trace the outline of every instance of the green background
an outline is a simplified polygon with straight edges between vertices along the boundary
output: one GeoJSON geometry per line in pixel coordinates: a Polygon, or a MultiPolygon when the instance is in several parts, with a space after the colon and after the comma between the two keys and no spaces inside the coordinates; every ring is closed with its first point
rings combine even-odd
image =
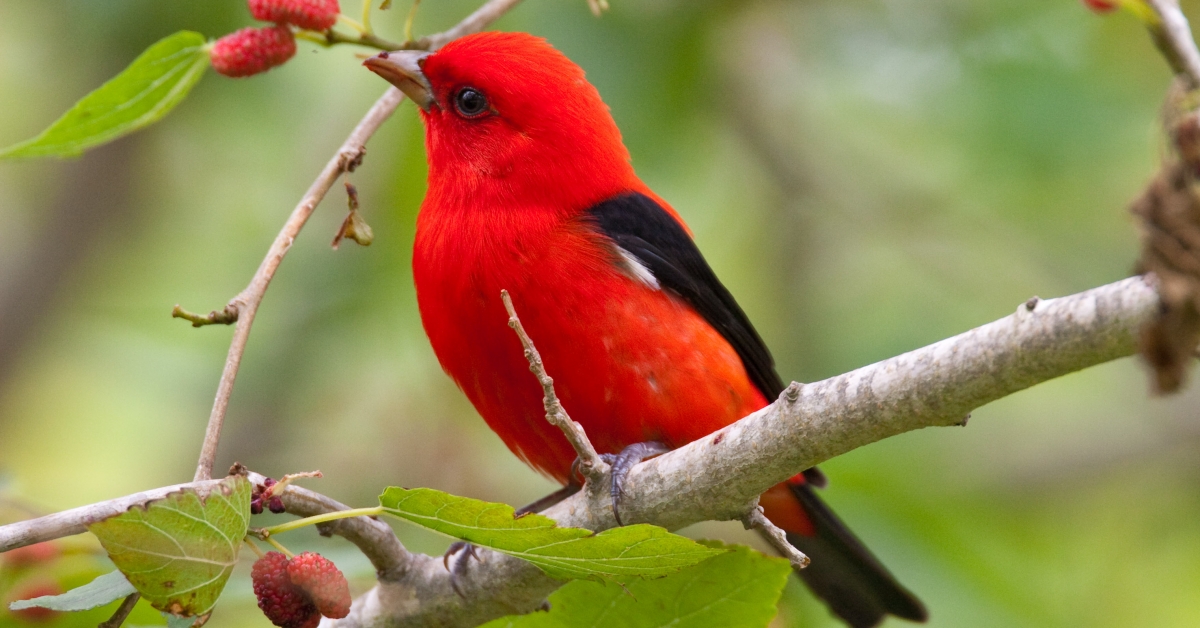
{"type": "MultiPolygon", "coordinates": [[[[1155,122],[1170,73],[1131,16],[1096,17],[1074,0],[764,0],[760,1],[612,0],[613,11],[596,20],[582,0],[527,0],[498,26],[543,35],[583,66],[613,110],[642,177],[685,216],[710,261],[775,351],[783,377],[810,382],[918,347],[1011,313],[1028,298],[1069,294],[1128,276],[1137,253],[1137,234],[1125,207],[1155,170],[1163,146],[1155,122]]],[[[190,479],[231,330],[193,328],[168,316],[175,302],[197,312],[218,309],[247,283],[282,222],[321,166],[384,86],[346,47],[326,51],[302,42],[298,56],[283,68],[244,81],[209,75],[163,123],[75,161],[0,162],[0,468],[6,492],[50,511],[190,479]]],[[[823,465],[833,482],[825,497],[931,610],[932,626],[1196,626],[1200,621],[1200,413],[1195,390],[1169,399],[1150,399],[1144,368],[1126,360],[1040,386],[976,411],[968,427],[919,431],[856,451],[823,465]]],[[[369,144],[366,163],[352,178],[377,239],[370,248],[328,246],[345,213],[342,193],[332,194],[297,241],[260,310],[231,407],[217,467],[239,461],[270,475],[320,468],[327,478],[304,483],[355,506],[371,505],[384,485],[421,486],[521,505],[553,488],[506,451],[438,367],[418,321],[409,267],[414,223],[425,176],[421,126],[408,103],[369,144]]],[[[238,0],[5,0],[0,3],[0,146],[30,138],[155,41],[181,28],[216,37],[252,22],[238,0]]],[[[264,627],[241,568],[210,625],[264,627]]],[[[370,567],[346,543],[304,531],[283,540],[294,549],[319,548],[368,586],[370,567]]],[[[777,626],[836,626],[793,578],[782,604],[777,626]]],[[[442,30],[476,7],[468,0],[426,0],[415,23],[418,34],[442,30]]],[[[742,543],[754,540],[735,524],[705,524],[690,531],[742,543]]],[[[381,34],[399,39],[406,1],[375,19],[381,34]]],[[[401,538],[413,549],[440,553],[445,541],[401,527],[401,538]]]]}

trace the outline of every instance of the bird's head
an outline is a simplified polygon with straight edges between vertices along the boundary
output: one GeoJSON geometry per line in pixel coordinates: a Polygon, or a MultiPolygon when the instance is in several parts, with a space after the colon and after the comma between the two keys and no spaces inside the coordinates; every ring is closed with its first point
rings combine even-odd
{"type": "Polygon", "coordinates": [[[483,189],[509,194],[519,201],[581,210],[591,204],[636,185],[636,180],[618,129],[596,89],[585,78],[583,70],[544,40],[524,33],[486,32],[457,39],[436,52],[404,51],[378,54],[363,64],[400,89],[420,107],[425,124],[431,191],[451,184],[462,193],[477,194],[483,189]]]}

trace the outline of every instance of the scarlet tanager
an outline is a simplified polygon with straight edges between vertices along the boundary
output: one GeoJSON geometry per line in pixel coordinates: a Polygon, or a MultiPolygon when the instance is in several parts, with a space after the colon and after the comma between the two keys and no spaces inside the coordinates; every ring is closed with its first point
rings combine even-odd
{"type": "MultiPolygon", "coordinates": [[[[697,440],[765,406],[784,390],[771,354],[741,309],[705,261],[677,212],[638,178],[612,116],[581,68],[541,39],[526,34],[492,32],[460,38],[436,52],[405,51],[379,54],[364,64],[402,90],[422,109],[429,165],[428,190],[418,216],[413,269],[421,318],[438,360],[490,426],[516,455],[539,471],[569,486],[575,452],[560,431],[545,420],[541,388],[530,374],[518,339],[508,327],[500,293],[508,289],[554,380],[560,400],[600,452],[613,455],[616,483],[640,459],[697,440]]],[[[921,622],[927,618],[923,605],[895,579],[816,495],[813,487],[824,479],[814,468],[771,489],[760,498],[767,515],[812,562],[798,574],[837,616],[856,628],[876,626],[888,614],[921,622]]]]}

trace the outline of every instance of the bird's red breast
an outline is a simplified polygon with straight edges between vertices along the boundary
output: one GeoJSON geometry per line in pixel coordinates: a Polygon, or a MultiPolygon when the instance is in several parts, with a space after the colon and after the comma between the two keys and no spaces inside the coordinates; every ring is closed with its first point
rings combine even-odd
{"type": "Polygon", "coordinates": [[[513,451],[537,469],[565,482],[575,454],[560,432],[545,420],[541,388],[530,373],[518,340],[510,328],[499,295],[503,288],[510,292],[522,321],[539,350],[565,408],[584,428],[599,451],[613,453],[632,443],[659,440],[674,448],[709,433],[765,405],[765,398],[750,382],[735,351],[717,331],[688,306],[669,293],[648,286],[615,265],[611,248],[585,219],[530,212],[522,216],[520,230],[501,229],[485,209],[461,213],[426,204],[419,219],[414,264],[418,300],[425,328],[442,366],[460,386],[491,427],[513,451]]]}

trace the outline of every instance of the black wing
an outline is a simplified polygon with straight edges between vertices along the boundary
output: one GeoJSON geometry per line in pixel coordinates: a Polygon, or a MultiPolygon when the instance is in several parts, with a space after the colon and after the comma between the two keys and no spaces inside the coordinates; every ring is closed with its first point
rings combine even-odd
{"type": "Polygon", "coordinates": [[[784,386],[774,367],[774,361],[767,347],[733,297],[718,279],[689,235],[675,218],[651,198],[638,193],[629,193],[612,198],[591,208],[588,213],[598,226],[600,231],[651,274],[660,287],[677,295],[690,305],[730,343],[740,357],[751,380],[770,402],[782,392],[784,386]]]}

